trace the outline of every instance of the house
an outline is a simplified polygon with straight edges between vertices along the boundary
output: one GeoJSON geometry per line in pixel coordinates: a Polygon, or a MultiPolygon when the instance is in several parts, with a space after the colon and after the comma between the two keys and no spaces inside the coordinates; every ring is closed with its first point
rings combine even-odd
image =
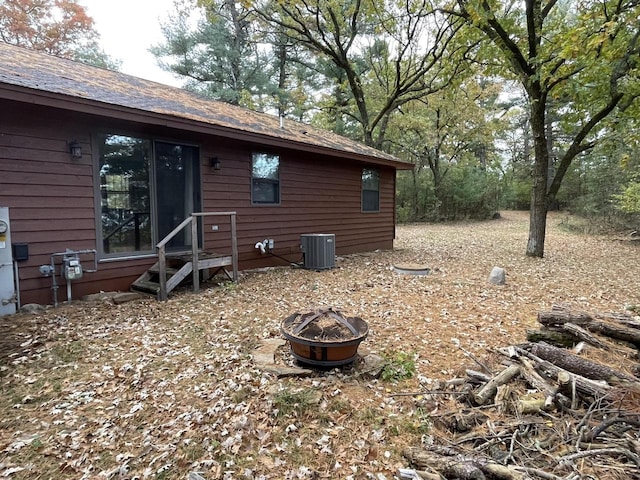
{"type": "MultiPolygon", "coordinates": [[[[4,207],[14,254],[17,291],[21,303],[53,303],[52,289],[56,299],[74,298],[98,291],[125,290],[158,260],[157,244],[193,212],[226,212],[221,216],[197,217],[195,231],[187,227],[166,243],[167,251],[229,251],[234,247],[239,268],[244,269],[301,261],[301,235],[316,233],[334,234],[336,255],[392,248],[395,228],[395,178],[397,169],[409,169],[413,166],[385,153],[334,134],[293,121],[202,98],[181,89],[0,43],[0,207],[4,207]],[[74,258],[66,258],[66,251],[78,252],[82,275],[74,273],[74,258]],[[272,241],[267,251],[258,247],[266,238],[272,241]],[[231,237],[232,222],[238,231],[235,241],[231,237]],[[199,239],[192,249],[192,231],[199,239]]],[[[5,236],[5,254],[10,246],[5,236]]]]}

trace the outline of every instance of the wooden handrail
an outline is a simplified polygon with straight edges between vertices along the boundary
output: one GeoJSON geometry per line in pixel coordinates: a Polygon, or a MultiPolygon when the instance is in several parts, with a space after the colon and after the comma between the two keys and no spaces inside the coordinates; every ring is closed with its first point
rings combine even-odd
{"type": "Polygon", "coordinates": [[[164,248],[166,244],[170,241],[187,225],[192,222],[193,218],[193,214],[184,220],[168,234],[166,235],[164,239],[159,242],[156,246],[158,248],[164,248]]]}
{"type": "Polygon", "coordinates": [[[183,229],[191,223],[192,261],[192,270],[193,288],[194,292],[199,291],[199,260],[198,237],[199,237],[197,217],[216,216],[229,216],[231,225],[233,282],[237,282],[238,255],[236,225],[236,212],[194,212],[184,220],[156,245],[158,256],[158,270],[160,288],[158,294],[158,299],[164,301],[168,298],[166,271],[166,245],[183,229]]]}

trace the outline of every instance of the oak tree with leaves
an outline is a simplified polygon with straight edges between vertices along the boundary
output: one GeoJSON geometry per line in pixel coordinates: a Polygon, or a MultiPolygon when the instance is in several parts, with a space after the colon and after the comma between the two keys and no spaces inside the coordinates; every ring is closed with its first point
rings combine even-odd
{"type": "Polygon", "coordinates": [[[544,251],[547,213],[557,194],[566,172],[574,159],[593,148],[612,126],[609,120],[630,107],[640,94],[640,87],[637,68],[640,51],[640,4],[635,0],[595,1],[573,2],[553,0],[526,0],[514,3],[491,2],[487,0],[457,0],[449,11],[454,17],[462,18],[490,41],[498,52],[505,68],[521,83],[527,96],[534,149],[534,162],[529,234],[526,252],[529,256],[543,257],[544,251]],[[554,152],[557,157],[553,175],[550,171],[551,150],[546,118],[551,114],[570,141],[561,151],[554,152]]]}
{"type": "Polygon", "coordinates": [[[80,61],[94,65],[117,70],[119,64],[103,52],[97,43],[98,34],[95,30],[93,19],[87,14],[86,9],[75,0],[1,0],[0,5],[0,40],[7,43],[45,52],[54,55],[80,61]]]}

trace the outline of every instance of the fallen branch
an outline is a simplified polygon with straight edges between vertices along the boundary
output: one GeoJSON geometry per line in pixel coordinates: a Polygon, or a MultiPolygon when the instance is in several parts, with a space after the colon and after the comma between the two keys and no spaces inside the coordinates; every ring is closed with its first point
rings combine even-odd
{"type": "Polygon", "coordinates": [[[581,340],[589,344],[605,350],[610,350],[610,346],[606,343],[602,341],[590,333],[585,329],[575,324],[569,322],[562,325],[562,329],[581,340]]]}
{"type": "Polygon", "coordinates": [[[525,467],[521,467],[517,466],[515,469],[522,472],[529,474],[527,475],[532,475],[536,476],[545,480],[564,480],[563,478],[536,468],[525,467]]]}
{"type": "Polygon", "coordinates": [[[563,456],[558,459],[558,464],[566,464],[574,460],[581,458],[599,455],[613,456],[618,455],[624,456],[633,461],[636,465],[640,467],[640,456],[627,449],[621,448],[609,448],[607,449],[600,449],[586,450],[563,456]]]}
{"type": "Polygon", "coordinates": [[[590,443],[594,441],[599,435],[605,431],[610,427],[618,423],[625,423],[633,426],[637,428],[640,427],[640,420],[635,420],[630,418],[620,417],[614,417],[603,421],[598,425],[591,430],[591,432],[583,437],[583,441],[590,443]]]}
{"type": "Polygon", "coordinates": [[[511,365],[494,377],[488,382],[477,392],[473,396],[474,401],[479,405],[484,405],[494,398],[496,394],[498,386],[505,384],[520,373],[520,367],[516,365],[511,365]]]}

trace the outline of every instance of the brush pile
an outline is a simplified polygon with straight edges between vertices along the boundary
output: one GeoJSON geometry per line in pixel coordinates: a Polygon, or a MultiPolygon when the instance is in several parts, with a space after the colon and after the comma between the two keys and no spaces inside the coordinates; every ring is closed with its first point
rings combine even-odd
{"type": "MultiPolygon", "coordinates": [[[[627,314],[589,314],[555,306],[552,310],[537,314],[541,329],[527,332],[527,343],[498,349],[492,353],[491,362],[482,361],[467,352],[481,370],[466,369],[464,378],[457,378],[448,382],[447,390],[455,401],[446,412],[433,414],[434,432],[427,445],[407,448],[404,453],[413,468],[399,469],[400,479],[489,479],[512,480],[537,479],[556,480],[640,478],[640,380],[638,376],[638,350],[640,346],[640,318],[627,314]]],[[[423,392],[426,397],[436,392],[423,392]]]]}

